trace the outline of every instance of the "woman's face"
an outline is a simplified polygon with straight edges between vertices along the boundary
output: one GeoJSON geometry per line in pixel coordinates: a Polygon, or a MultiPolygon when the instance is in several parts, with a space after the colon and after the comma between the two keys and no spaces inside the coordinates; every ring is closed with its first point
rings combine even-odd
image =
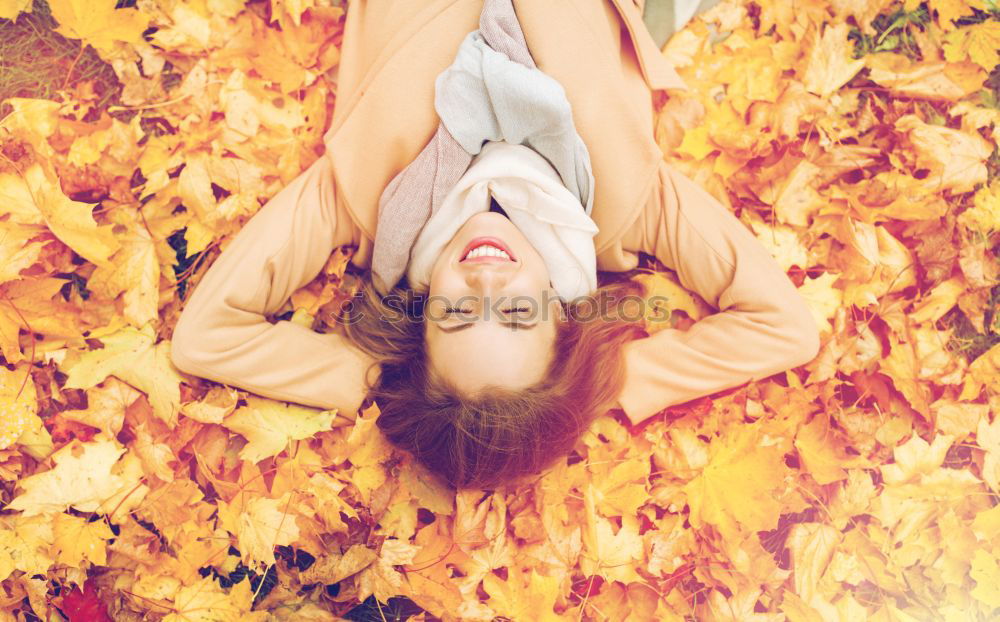
{"type": "Polygon", "coordinates": [[[541,381],[551,359],[561,304],[551,285],[547,268],[538,252],[502,212],[489,211],[477,214],[465,223],[445,247],[433,266],[425,309],[425,336],[431,371],[470,395],[489,385],[517,390],[541,381]]]}

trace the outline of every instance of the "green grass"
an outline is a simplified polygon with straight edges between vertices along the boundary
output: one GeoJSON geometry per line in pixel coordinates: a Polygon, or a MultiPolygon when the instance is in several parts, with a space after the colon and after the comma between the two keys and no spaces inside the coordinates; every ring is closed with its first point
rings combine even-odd
{"type": "Polygon", "coordinates": [[[860,58],[868,54],[887,51],[901,53],[915,60],[921,60],[919,48],[914,38],[912,28],[923,30],[924,25],[930,21],[929,10],[926,3],[922,3],[914,10],[908,12],[901,8],[891,13],[883,13],[874,18],[870,26],[876,31],[874,35],[865,34],[857,27],[851,29],[848,38],[854,42],[854,58],[860,58]]]}
{"type": "Polygon", "coordinates": [[[947,349],[954,354],[963,356],[970,363],[994,346],[1000,342],[1000,284],[992,288],[990,297],[987,302],[984,320],[984,333],[979,332],[957,306],[943,316],[942,320],[945,328],[953,328],[954,331],[947,345],[947,349]]]}
{"type": "MultiPolygon", "coordinates": [[[[110,65],[102,61],[91,46],[82,47],[80,41],[64,37],[55,31],[57,25],[45,0],[34,0],[32,13],[23,13],[15,20],[0,20],[0,102],[11,97],[37,98],[56,100],[58,91],[71,88],[83,81],[91,81],[98,99],[94,108],[85,120],[95,120],[108,106],[118,103],[122,87],[110,65]]],[[[0,103],[0,118],[11,111],[9,104],[0,103]]]]}

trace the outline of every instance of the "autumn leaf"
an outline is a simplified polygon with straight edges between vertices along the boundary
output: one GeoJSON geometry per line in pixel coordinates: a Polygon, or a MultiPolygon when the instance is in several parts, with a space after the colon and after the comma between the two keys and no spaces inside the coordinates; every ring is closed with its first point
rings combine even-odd
{"type": "Polygon", "coordinates": [[[335,416],[335,412],[277,402],[272,400],[249,396],[247,400],[247,405],[238,409],[223,420],[222,425],[244,436],[249,442],[240,452],[241,459],[253,462],[275,455],[285,449],[289,441],[308,438],[321,431],[330,429],[335,416]]]}
{"type": "Polygon", "coordinates": [[[1000,62],[1000,22],[992,21],[986,21],[966,27],[953,30],[946,35],[943,48],[946,61],[957,62],[967,58],[989,72],[1000,62]]]}
{"type": "Polygon", "coordinates": [[[735,537],[743,530],[761,531],[773,528],[777,521],[775,492],[781,485],[784,468],[782,454],[777,446],[762,445],[759,427],[746,426],[733,430],[711,444],[709,461],[700,474],[684,486],[691,510],[690,519],[693,525],[711,524],[717,528],[723,537],[735,537]]]}
{"type": "Polygon", "coordinates": [[[972,562],[971,575],[977,586],[971,592],[972,596],[994,609],[1000,606],[1000,565],[1000,560],[990,552],[980,549],[975,552],[972,562]]]}
{"type": "Polygon", "coordinates": [[[164,622],[235,622],[261,620],[265,619],[267,614],[261,611],[251,612],[250,609],[253,598],[253,592],[248,579],[235,584],[226,592],[210,575],[193,584],[181,588],[173,600],[172,611],[164,618],[164,622]]]}
{"type": "Polygon", "coordinates": [[[492,573],[486,575],[483,581],[483,587],[490,597],[488,603],[497,613],[513,620],[530,618],[542,622],[552,622],[563,619],[552,611],[558,594],[557,592],[560,581],[558,577],[548,577],[538,574],[533,568],[530,573],[524,573],[519,567],[515,566],[508,569],[508,576],[506,580],[502,580],[492,573]]]}
{"type": "Polygon", "coordinates": [[[61,513],[54,516],[52,524],[57,561],[70,567],[85,569],[84,561],[97,566],[104,566],[107,562],[107,542],[115,535],[104,521],[89,522],[84,518],[61,513]]]}
{"type": "Polygon", "coordinates": [[[69,38],[82,39],[84,43],[92,45],[97,49],[104,52],[111,52],[115,42],[138,43],[143,32],[148,27],[148,16],[135,9],[116,9],[116,2],[112,0],[50,0],[49,4],[54,18],[60,25],[59,32],[69,38]]]}
{"type": "Polygon", "coordinates": [[[0,370],[0,450],[5,449],[17,442],[24,433],[32,429],[42,428],[42,422],[37,416],[37,398],[35,386],[26,369],[14,371],[4,368],[0,370]]]}
{"type": "Polygon", "coordinates": [[[237,535],[244,563],[260,572],[264,572],[266,566],[276,563],[273,551],[275,546],[293,544],[298,538],[300,533],[293,514],[288,513],[288,499],[253,498],[240,513],[237,535]]]}
{"type": "Polygon", "coordinates": [[[32,7],[32,0],[0,0],[0,19],[14,20],[22,11],[26,12],[30,12],[32,7]]]}
{"type": "Polygon", "coordinates": [[[50,555],[50,545],[54,538],[51,517],[43,515],[16,515],[0,519],[0,580],[6,580],[14,570],[41,574],[45,574],[56,560],[50,555]]]}
{"type": "Polygon", "coordinates": [[[896,122],[896,126],[901,132],[906,132],[914,147],[919,163],[932,171],[926,182],[933,183],[937,190],[950,189],[957,192],[967,192],[973,190],[975,185],[987,181],[988,176],[986,162],[995,147],[978,134],[961,132],[950,128],[927,124],[914,115],[905,115],[896,122]]]}
{"type": "Polygon", "coordinates": [[[581,556],[581,570],[587,575],[599,575],[610,581],[627,581],[638,580],[638,574],[634,571],[633,562],[641,556],[643,548],[635,518],[623,516],[621,527],[615,531],[610,521],[598,515],[596,508],[597,501],[594,487],[589,485],[584,493],[587,523],[583,533],[583,542],[584,546],[581,556]]]}
{"type": "Polygon", "coordinates": [[[635,280],[643,285],[648,302],[644,310],[645,324],[648,332],[654,333],[665,328],[672,327],[672,311],[677,310],[684,311],[692,320],[699,320],[709,314],[711,310],[705,302],[691,293],[680,285],[675,275],[657,272],[652,274],[641,274],[636,276],[635,280]]]}
{"type": "Polygon", "coordinates": [[[21,222],[44,223],[61,241],[85,258],[97,264],[104,264],[120,245],[111,231],[112,225],[97,225],[92,216],[93,206],[72,200],[64,195],[53,175],[45,170],[42,165],[35,163],[25,173],[23,179],[9,175],[0,176],[0,196],[6,195],[14,198],[13,208],[21,215],[21,222]]]}
{"type": "Polygon", "coordinates": [[[109,376],[113,375],[130,384],[146,394],[157,416],[171,427],[175,425],[180,407],[180,396],[179,387],[181,376],[170,361],[169,352],[169,342],[154,343],[155,338],[149,325],[138,330],[130,326],[101,338],[104,347],[81,354],[76,363],[68,366],[69,377],[66,382],[66,388],[91,388],[102,382],[109,376]]]}
{"type": "Polygon", "coordinates": [[[959,215],[959,221],[968,228],[979,231],[985,235],[989,235],[995,231],[1000,230],[1000,184],[993,183],[978,190],[975,195],[973,207],[969,208],[959,215]]]}
{"type": "Polygon", "coordinates": [[[865,462],[847,454],[847,445],[831,428],[829,415],[819,414],[800,428],[796,436],[794,443],[805,468],[819,484],[824,485],[847,478],[848,474],[846,468],[865,466],[865,462]]]}
{"type": "Polygon", "coordinates": [[[806,90],[826,98],[846,83],[864,66],[865,61],[861,59],[852,59],[850,50],[851,44],[848,39],[849,26],[845,21],[832,25],[827,25],[810,50],[803,78],[806,90]]]}
{"type": "Polygon", "coordinates": [[[830,321],[842,303],[843,292],[832,285],[839,279],[838,275],[827,272],[816,277],[807,277],[802,285],[798,290],[806,302],[821,332],[833,331],[830,321]]]}
{"type": "Polygon", "coordinates": [[[6,506],[10,509],[20,510],[27,516],[58,513],[72,507],[85,512],[114,512],[116,516],[123,515],[140,503],[148,489],[141,481],[141,469],[136,458],[115,440],[100,440],[89,443],[72,442],[59,449],[52,457],[54,465],[51,469],[36,473],[19,481],[21,492],[6,506]]]}

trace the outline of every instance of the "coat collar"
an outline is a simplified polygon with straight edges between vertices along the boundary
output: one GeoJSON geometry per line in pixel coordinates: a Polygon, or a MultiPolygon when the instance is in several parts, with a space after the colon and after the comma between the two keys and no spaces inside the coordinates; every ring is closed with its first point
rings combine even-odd
{"type": "MultiPolygon", "coordinates": [[[[595,241],[598,253],[622,236],[647,199],[663,156],[653,136],[651,90],[687,87],[653,41],[633,0],[515,0],[515,8],[536,65],[562,84],[573,107],[574,121],[590,152],[595,181],[595,197],[592,217],[600,229],[595,241]]],[[[393,35],[374,60],[355,57],[346,46],[351,15],[345,28],[345,49],[340,72],[358,72],[359,62],[367,67],[353,91],[338,92],[333,124],[324,136],[337,186],[337,195],[367,238],[374,239],[379,199],[385,186],[420,153],[440,123],[434,108],[434,83],[438,74],[450,65],[463,38],[478,26],[481,0],[437,0],[420,9],[417,17],[393,35]]],[[[374,10],[360,2],[349,9],[374,10]]],[[[378,14],[364,17],[377,23],[378,14]]]]}

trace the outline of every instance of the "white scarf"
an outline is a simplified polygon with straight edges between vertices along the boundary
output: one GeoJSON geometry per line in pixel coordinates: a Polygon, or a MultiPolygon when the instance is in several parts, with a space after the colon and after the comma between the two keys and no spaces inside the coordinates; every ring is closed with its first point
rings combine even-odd
{"type": "Polygon", "coordinates": [[[511,221],[539,253],[547,266],[552,284],[558,295],[566,302],[591,293],[597,286],[595,245],[593,238],[599,230],[576,197],[562,182],[560,176],[547,160],[531,148],[502,141],[489,141],[482,149],[424,226],[414,244],[406,274],[411,288],[427,292],[433,265],[447,244],[471,216],[489,210],[491,194],[504,210],[511,221]]]}

